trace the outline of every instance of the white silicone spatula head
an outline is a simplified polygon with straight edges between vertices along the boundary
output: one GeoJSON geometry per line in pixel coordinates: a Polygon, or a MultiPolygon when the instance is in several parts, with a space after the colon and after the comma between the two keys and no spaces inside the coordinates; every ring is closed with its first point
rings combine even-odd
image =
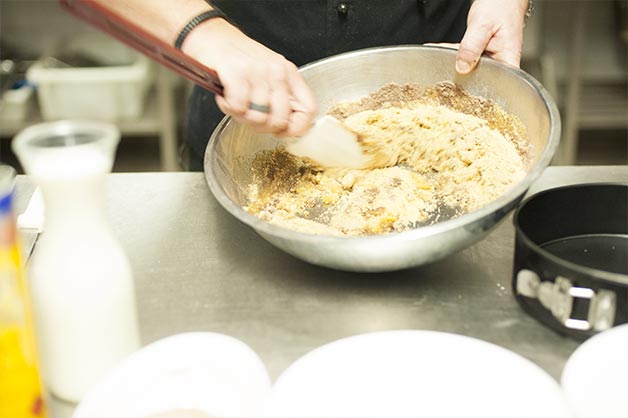
{"type": "Polygon", "coordinates": [[[307,133],[301,137],[289,142],[286,147],[289,153],[310,159],[324,167],[335,168],[352,168],[357,169],[367,167],[370,159],[364,153],[358,141],[357,135],[344,127],[338,120],[331,116],[326,115],[319,119],[307,133]]]}

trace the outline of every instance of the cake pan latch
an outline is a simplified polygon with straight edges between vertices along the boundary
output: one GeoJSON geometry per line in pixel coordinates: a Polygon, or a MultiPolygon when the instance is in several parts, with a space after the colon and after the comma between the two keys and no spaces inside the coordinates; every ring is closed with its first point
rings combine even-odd
{"type": "Polygon", "coordinates": [[[602,289],[595,290],[585,287],[575,287],[570,279],[560,276],[556,277],[555,281],[542,281],[536,272],[526,269],[521,269],[517,275],[516,290],[520,295],[538,300],[542,306],[550,311],[552,315],[566,327],[572,329],[585,331],[590,330],[601,331],[611,328],[614,322],[616,311],[616,296],[613,291],[602,289]],[[574,315],[574,304],[579,303],[588,303],[586,318],[579,318],[574,315]]]}

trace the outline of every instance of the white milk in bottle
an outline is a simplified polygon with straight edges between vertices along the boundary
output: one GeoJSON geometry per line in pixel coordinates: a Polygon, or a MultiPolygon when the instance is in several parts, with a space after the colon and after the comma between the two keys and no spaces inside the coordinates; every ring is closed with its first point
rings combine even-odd
{"type": "Polygon", "coordinates": [[[105,176],[111,170],[115,149],[119,140],[119,133],[113,125],[103,123],[63,121],[41,124],[25,129],[13,141],[13,149],[26,171],[41,189],[45,205],[45,225],[28,266],[35,320],[43,366],[43,379],[52,393],[65,400],[77,402],[91,385],[123,358],[139,347],[139,340],[133,278],[128,259],[109,228],[106,218],[104,188],[105,176]]]}

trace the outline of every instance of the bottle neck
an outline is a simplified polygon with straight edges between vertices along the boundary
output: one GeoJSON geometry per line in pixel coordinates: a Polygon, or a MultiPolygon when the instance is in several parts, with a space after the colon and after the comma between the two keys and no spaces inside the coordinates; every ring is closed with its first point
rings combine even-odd
{"type": "Polygon", "coordinates": [[[78,178],[54,179],[38,178],[37,181],[41,188],[45,206],[45,231],[51,233],[70,234],[90,234],[99,233],[108,229],[105,209],[104,190],[105,178],[104,174],[92,174],[78,178]]]}

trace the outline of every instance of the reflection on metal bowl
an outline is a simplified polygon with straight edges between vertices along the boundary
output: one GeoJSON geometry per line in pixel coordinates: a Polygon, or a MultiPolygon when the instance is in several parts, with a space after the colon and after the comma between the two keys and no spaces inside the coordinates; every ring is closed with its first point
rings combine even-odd
{"type": "Polygon", "coordinates": [[[427,87],[446,80],[451,80],[472,94],[493,100],[508,112],[518,117],[525,125],[534,154],[534,159],[525,178],[497,200],[477,210],[452,219],[400,233],[355,237],[338,237],[314,235],[295,232],[266,222],[241,209],[245,203],[243,190],[251,180],[250,162],[257,151],[273,149],[281,143],[269,135],[261,135],[227,117],[220,124],[211,137],[205,154],[205,175],[210,188],[221,205],[238,219],[252,227],[269,242],[288,253],[313,264],[342,270],[366,272],[389,271],[417,266],[443,258],[480,240],[511,210],[517,205],[530,185],[549,163],[557,146],[560,134],[560,119],[555,103],[544,88],[528,74],[520,70],[483,58],[474,72],[466,76],[456,75],[454,68],[455,50],[438,47],[412,46],[395,46],[354,51],[325,59],[305,66],[301,71],[316,97],[322,112],[338,101],[356,100],[391,82],[402,83],[414,83],[427,87]]]}

